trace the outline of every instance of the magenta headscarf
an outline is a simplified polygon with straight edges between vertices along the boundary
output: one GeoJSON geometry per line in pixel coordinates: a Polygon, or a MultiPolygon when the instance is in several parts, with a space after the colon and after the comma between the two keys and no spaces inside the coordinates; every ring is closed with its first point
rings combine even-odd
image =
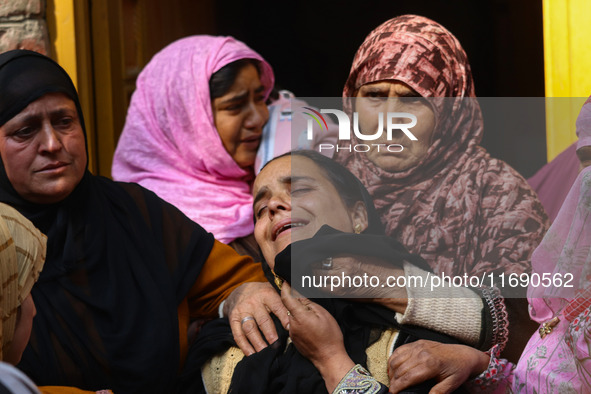
{"type": "Polygon", "coordinates": [[[251,184],[253,173],[240,168],[225,149],[214,124],[209,88],[210,76],[224,66],[239,59],[251,58],[260,61],[260,77],[268,95],[274,84],[274,77],[271,67],[261,56],[241,42],[231,37],[218,37],[202,35],[183,38],[171,44],[156,54],[139,75],[122,134],[115,152],[112,173],[114,180],[139,183],[174,205],[224,243],[228,243],[253,232],[251,184]]]}
{"type": "Polygon", "coordinates": [[[429,98],[436,118],[436,124],[431,143],[425,158],[415,167],[396,173],[386,172],[371,162],[364,153],[350,153],[345,149],[340,149],[336,159],[352,171],[368,189],[386,227],[387,234],[399,240],[413,253],[421,254],[436,272],[461,275],[465,273],[476,275],[489,272],[528,272],[530,267],[529,259],[547,227],[547,217],[535,194],[520,175],[505,163],[491,157],[479,144],[482,138],[483,126],[480,107],[475,97],[474,85],[467,56],[457,39],[444,27],[427,18],[414,15],[404,15],[387,21],[370,33],[356,53],[343,93],[343,97],[354,97],[361,86],[368,83],[385,80],[397,80],[405,83],[424,97],[429,98]]]}
{"type": "MultiPolygon", "coordinates": [[[[532,264],[533,272],[541,276],[545,273],[552,279],[559,275],[563,277],[567,273],[571,273],[574,279],[569,283],[573,287],[556,286],[548,287],[540,286],[528,288],[528,295],[530,306],[530,315],[532,319],[540,323],[544,322],[550,319],[575,296],[575,291],[587,288],[591,282],[591,167],[587,167],[581,171],[569,192],[555,220],[542,241],[532,256],[532,264]]],[[[577,148],[591,145],[591,97],[584,103],[576,122],[576,132],[578,137],[577,148]]]]}

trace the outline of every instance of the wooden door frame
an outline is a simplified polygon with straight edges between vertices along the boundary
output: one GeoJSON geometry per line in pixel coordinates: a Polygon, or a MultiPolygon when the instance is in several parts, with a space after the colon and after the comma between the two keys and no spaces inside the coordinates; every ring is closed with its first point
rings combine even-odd
{"type": "Polygon", "coordinates": [[[92,52],[92,61],[94,73],[95,127],[96,131],[97,173],[110,178],[112,161],[118,138],[124,125],[127,107],[125,97],[122,93],[121,82],[123,78],[122,40],[121,15],[121,8],[118,0],[103,0],[99,1],[92,1],[90,10],[91,20],[92,52]]]}
{"type": "Polygon", "coordinates": [[[90,171],[95,174],[110,177],[112,160],[118,137],[125,121],[126,105],[125,97],[117,92],[123,91],[120,87],[123,70],[121,55],[122,51],[120,5],[118,0],[103,0],[99,1],[81,0],[47,0],[46,16],[50,39],[51,57],[66,69],[77,88],[86,125],[90,171]]]}

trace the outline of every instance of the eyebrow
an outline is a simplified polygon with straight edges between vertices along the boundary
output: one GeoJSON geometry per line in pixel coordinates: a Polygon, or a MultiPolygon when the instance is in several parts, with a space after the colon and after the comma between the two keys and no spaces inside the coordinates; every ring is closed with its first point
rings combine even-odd
{"type": "MultiPolygon", "coordinates": [[[[43,118],[44,114],[36,113],[34,114],[27,115],[20,118],[16,117],[15,121],[21,123],[27,123],[37,121],[43,118]]],[[[75,110],[68,108],[58,108],[58,109],[50,111],[49,116],[52,117],[57,117],[75,114],[76,112],[75,110]]]]}
{"type": "MultiPolygon", "coordinates": [[[[221,102],[221,104],[228,104],[236,102],[239,102],[243,100],[248,96],[249,92],[247,91],[242,93],[241,93],[221,102]]],[[[264,87],[263,85],[262,85],[257,88],[256,88],[254,92],[258,94],[259,93],[263,92],[265,88],[264,87]]]]}
{"type": "Polygon", "coordinates": [[[248,95],[248,92],[244,92],[234,96],[221,102],[221,104],[228,104],[241,101],[245,99],[248,95]]]}
{"type": "Polygon", "coordinates": [[[292,183],[293,183],[304,180],[307,181],[315,181],[315,179],[311,177],[305,176],[292,176],[291,179],[292,183]]]}
{"type": "Polygon", "coordinates": [[[76,113],[77,111],[76,109],[72,108],[59,108],[50,112],[50,115],[65,115],[71,113],[76,113]]]}
{"type": "Polygon", "coordinates": [[[389,90],[389,86],[379,85],[375,86],[363,86],[359,89],[361,90],[366,91],[380,91],[389,90]]]}

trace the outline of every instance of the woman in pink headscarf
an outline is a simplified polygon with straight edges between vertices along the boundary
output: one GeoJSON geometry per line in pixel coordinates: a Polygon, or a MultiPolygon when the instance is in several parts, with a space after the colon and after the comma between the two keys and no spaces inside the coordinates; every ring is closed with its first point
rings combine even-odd
{"type": "Polygon", "coordinates": [[[115,180],[139,183],[174,205],[224,243],[231,244],[241,252],[256,255],[256,251],[250,248],[251,243],[244,239],[253,233],[251,183],[254,177],[253,167],[263,128],[269,116],[265,101],[273,86],[274,78],[271,67],[261,56],[241,42],[229,37],[204,36],[187,37],[174,42],[155,55],[138,77],[136,90],[133,94],[124,129],[115,152],[112,173],[115,180]]]}
{"type": "MultiPolygon", "coordinates": [[[[359,130],[374,133],[381,130],[378,121],[380,112],[409,112],[417,116],[417,124],[410,130],[418,140],[412,141],[400,131],[387,141],[387,132],[368,143],[353,135],[350,141],[342,141],[335,158],[354,173],[368,189],[386,227],[387,234],[397,239],[413,253],[421,255],[437,274],[478,276],[530,272],[530,256],[547,229],[548,221],[542,206],[534,193],[522,177],[503,161],[491,157],[479,144],[482,138],[483,125],[480,107],[476,99],[473,81],[467,56],[457,39],[441,25],[427,18],[413,15],[404,15],[387,21],[371,32],[356,53],[343,93],[346,110],[358,113],[359,130]],[[372,148],[367,151],[354,147],[364,143],[372,148]],[[401,147],[391,151],[384,147],[392,144],[401,147]]],[[[492,335],[492,343],[505,344],[508,339],[507,354],[516,359],[533,329],[526,317],[525,288],[513,289],[513,297],[524,297],[509,300],[493,296],[485,299],[485,306],[493,320],[482,320],[482,336],[492,335]],[[507,339],[507,328],[512,332],[507,339]]],[[[432,308],[423,302],[430,294],[409,291],[409,304],[403,323],[425,325],[432,308]]],[[[409,123],[408,118],[398,122],[394,123],[409,123]]]]}
{"type": "Polygon", "coordinates": [[[397,370],[396,376],[392,378],[391,391],[396,392],[414,381],[436,376],[440,381],[440,392],[451,392],[470,376],[474,378],[465,385],[473,392],[566,393],[591,393],[591,166],[591,97],[583,106],[576,123],[578,136],[577,151],[583,169],[578,176],[568,194],[554,222],[532,256],[532,281],[528,289],[528,295],[531,318],[540,325],[538,331],[530,339],[518,363],[514,365],[499,357],[499,347],[494,347],[488,354],[460,345],[443,345],[427,342],[403,346],[395,352],[390,361],[390,370],[397,370]],[[428,358],[431,368],[421,367],[421,363],[428,358]]]}

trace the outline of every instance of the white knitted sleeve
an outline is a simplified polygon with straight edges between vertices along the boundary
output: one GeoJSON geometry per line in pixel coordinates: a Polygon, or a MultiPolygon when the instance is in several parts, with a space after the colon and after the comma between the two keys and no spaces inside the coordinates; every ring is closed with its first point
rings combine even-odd
{"type": "MultiPolygon", "coordinates": [[[[466,287],[454,287],[450,285],[431,288],[427,286],[407,286],[408,304],[404,314],[396,314],[397,323],[414,325],[430,329],[452,336],[469,345],[474,346],[478,344],[481,335],[483,302],[478,294],[466,287]]],[[[431,274],[405,261],[403,266],[408,285],[418,281],[409,279],[412,277],[422,277],[426,283],[426,278],[431,274]]]]}

